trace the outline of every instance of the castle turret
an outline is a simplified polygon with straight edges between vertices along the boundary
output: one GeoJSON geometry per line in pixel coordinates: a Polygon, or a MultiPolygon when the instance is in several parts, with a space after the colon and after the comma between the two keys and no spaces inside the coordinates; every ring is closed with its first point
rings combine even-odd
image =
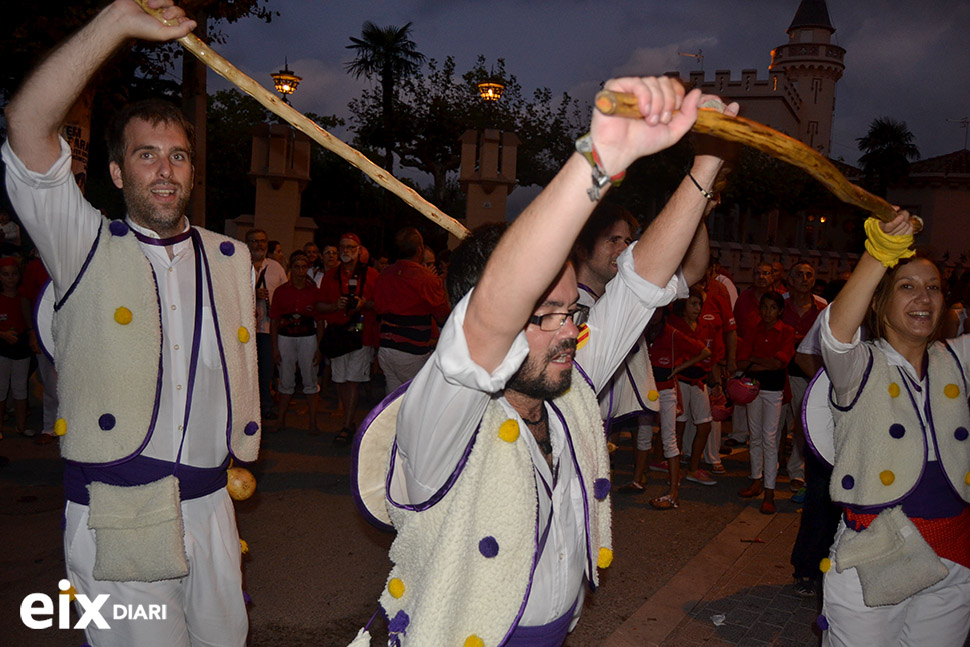
{"type": "Polygon", "coordinates": [[[802,0],[794,18],[788,29],[789,42],[772,51],[771,72],[784,72],[788,80],[796,86],[801,102],[799,113],[799,128],[798,139],[827,156],[830,152],[833,114],[835,107],[835,85],[843,74],[845,49],[830,42],[835,29],[831,24],[825,0],[802,0]]]}

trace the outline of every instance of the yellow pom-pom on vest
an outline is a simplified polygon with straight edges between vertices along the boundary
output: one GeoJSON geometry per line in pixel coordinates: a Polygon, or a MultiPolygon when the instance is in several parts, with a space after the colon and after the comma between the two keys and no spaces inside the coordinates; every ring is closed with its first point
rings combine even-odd
{"type": "Polygon", "coordinates": [[[122,306],[122,307],[117,308],[114,314],[114,318],[117,323],[121,325],[127,325],[131,323],[132,319],[132,312],[127,308],[122,306]]]}
{"type": "Polygon", "coordinates": [[[894,382],[889,385],[888,389],[889,395],[893,398],[897,398],[900,394],[900,386],[894,382]]]}
{"type": "Polygon", "coordinates": [[[241,326],[238,330],[238,338],[241,343],[247,343],[250,339],[250,334],[247,328],[241,326]]]}
{"type": "Polygon", "coordinates": [[[891,485],[894,481],[895,477],[894,473],[890,470],[885,470],[880,473],[879,478],[883,485],[887,486],[891,485]]]}
{"type": "Polygon", "coordinates": [[[598,568],[604,569],[609,567],[613,560],[613,552],[610,548],[600,547],[598,555],[597,564],[598,568]]]}
{"type": "Polygon", "coordinates": [[[481,638],[474,634],[468,636],[464,642],[464,647],[484,647],[484,642],[481,638]]]}
{"type": "Polygon", "coordinates": [[[389,582],[387,587],[389,594],[393,597],[397,599],[402,597],[405,591],[405,586],[403,582],[398,578],[392,578],[389,582]]]}
{"type": "Polygon", "coordinates": [[[249,553],[249,549],[248,544],[245,540],[241,539],[240,540],[241,555],[246,555],[249,553]]]}
{"type": "Polygon", "coordinates": [[[653,401],[657,401],[659,398],[659,392],[656,390],[649,390],[647,394],[647,396],[648,400],[653,401]]]}
{"type": "Polygon", "coordinates": [[[826,557],[820,560],[820,570],[822,573],[826,573],[832,568],[832,563],[831,559],[826,557]]]}
{"type": "Polygon", "coordinates": [[[960,396],[960,388],[955,384],[947,384],[944,388],[944,395],[952,400],[960,396]]]}
{"type": "Polygon", "coordinates": [[[62,436],[66,434],[67,430],[67,424],[65,419],[60,418],[55,421],[54,428],[54,433],[58,436],[62,436]]]}
{"type": "Polygon", "coordinates": [[[518,422],[515,420],[510,418],[501,424],[498,434],[499,438],[509,443],[512,443],[516,441],[520,432],[518,422]]]}

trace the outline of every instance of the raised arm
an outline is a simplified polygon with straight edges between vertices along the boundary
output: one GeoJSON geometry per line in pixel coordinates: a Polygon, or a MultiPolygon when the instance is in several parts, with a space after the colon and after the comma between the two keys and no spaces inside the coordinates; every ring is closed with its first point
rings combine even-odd
{"type": "Polygon", "coordinates": [[[43,63],[32,72],[5,110],[11,148],[30,170],[41,173],[46,172],[59,157],[58,132],[69,110],[97,70],[122,44],[131,39],[162,41],[180,38],[194,29],[196,23],[186,18],[181,8],[172,6],[172,0],[148,0],[149,7],[164,8],[164,18],[178,22],[177,26],[167,27],[145,12],[132,0],[117,0],[104,9],[82,29],[52,52],[43,63]]]}
{"type": "MultiPolygon", "coordinates": [[[[876,259],[869,250],[871,245],[867,244],[867,251],[863,254],[848,280],[831,305],[829,321],[831,332],[838,341],[845,343],[851,342],[857,330],[863,322],[870,305],[872,297],[887,268],[881,261],[876,259]]],[[[907,237],[911,242],[913,232],[909,212],[897,209],[899,213],[895,219],[888,223],[878,222],[877,227],[884,235],[894,237],[907,237]]],[[[870,237],[879,233],[869,231],[870,237]]],[[[870,230],[874,224],[868,224],[870,230]]]]}
{"type": "MultiPolygon", "coordinates": [[[[633,252],[637,274],[656,285],[665,286],[683,262],[685,277],[690,285],[700,279],[706,269],[709,255],[706,228],[699,226],[709,202],[705,193],[710,194],[716,177],[723,164],[723,151],[706,140],[706,145],[700,148],[692,167],[662,211],[647,228],[633,252]]],[[[723,109],[724,114],[737,115],[739,108],[738,103],[732,103],[723,109]]],[[[716,97],[706,95],[700,97],[700,102],[717,101],[716,97]]]]}
{"type": "MultiPolygon", "coordinates": [[[[553,180],[512,225],[495,250],[471,298],[464,323],[464,331],[472,357],[477,364],[490,371],[497,367],[532,313],[538,301],[562,269],[576,237],[596,204],[586,192],[592,185],[591,166],[581,154],[574,153],[553,180]]],[[[643,119],[630,119],[593,113],[590,135],[603,168],[611,177],[621,173],[636,159],[662,150],[677,142],[694,123],[700,92],[695,90],[685,97],[682,86],[668,77],[612,79],[605,84],[606,89],[635,93],[643,119]]],[[[696,227],[696,221],[684,242],[681,257],[696,227]]]]}

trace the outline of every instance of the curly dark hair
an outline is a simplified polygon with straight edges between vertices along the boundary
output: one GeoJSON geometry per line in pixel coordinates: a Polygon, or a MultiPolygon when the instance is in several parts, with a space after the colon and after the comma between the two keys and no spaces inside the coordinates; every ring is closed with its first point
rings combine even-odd
{"type": "Polygon", "coordinates": [[[487,264],[488,260],[508,226],[504,223],[493,223],[483,225],[474,229],[471,233],[452,253],[446,281],[446,285],[452,308],[477,284],[487,264]]]}

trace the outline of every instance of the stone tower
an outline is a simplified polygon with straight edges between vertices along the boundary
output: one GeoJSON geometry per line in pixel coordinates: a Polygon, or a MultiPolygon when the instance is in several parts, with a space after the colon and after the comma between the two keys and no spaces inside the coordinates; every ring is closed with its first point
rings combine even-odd
{"type": "Polygon", "coordinates": [[[835,85],[843,74],[845,49],[830,42],[835,29],[831,24],[825,0],[802,0],[791,24],[787,30],[789,42],[772,50],[771,72],[782,72],[796,88],[801,101],[799,108],[799,130],[797,138],[828,157],[830,151],[833,117],[835,106],[835,85]]]}

